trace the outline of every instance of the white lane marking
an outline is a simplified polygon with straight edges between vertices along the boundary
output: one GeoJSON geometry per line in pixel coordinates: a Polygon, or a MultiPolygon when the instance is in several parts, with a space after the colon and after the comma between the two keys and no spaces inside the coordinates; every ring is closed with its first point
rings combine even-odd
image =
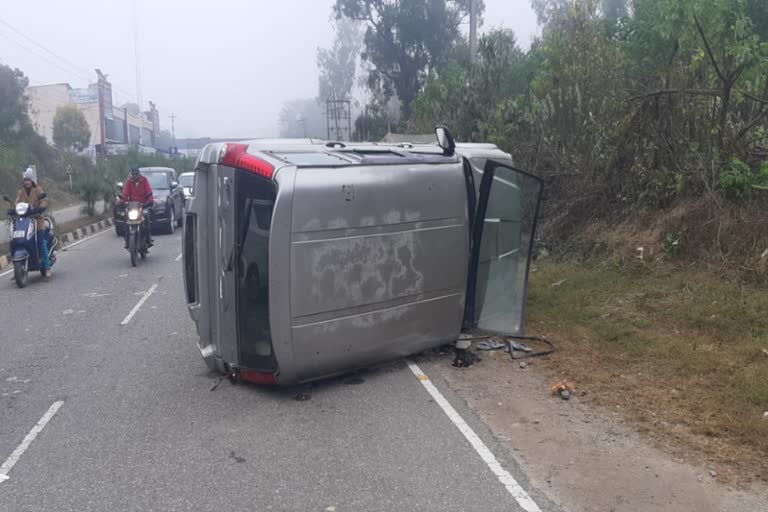
{"type": "Polygon", "coordinates": [[[538,506],[507,470],[504,469],[487,446],[450,404],[415,363],[408,361],[408,366],[435,401],[443,410],[452,422],[469,442],[481,458],[522,508],[527,512],[542,512],[538,506]]]}
{"type": "Polygon", "coordinates": [[[181,260],[181,259],[183,255],[183,253],[181,253],[176,257],[175,261],[177,261],[181,260]]]}
{"type": "Polygon", "coordinates": [[[63,401],[57,401],[52,404],[48,410],[26,436],[21,443],[0,467],[0,483],[9,479],[8,474],[21,457],[38,435],[53,417],[64,403],[63,401]]]}
{"type": "Polygon", "coordinates": [[[138,311],[148,298],[155,292],[158,287],[159,283],[155,283],[148,291],[143,294],[143,295],[134,307],[129,313],[123,320],[120,325],[127,325],[133,317],[138,311]]]}
{"type": "MultiPolygon", "coordinates": [[[[105,230],[95,234],[74,242],[63,247],[59,252],[66,252],[70,248],[96,237],[100,236],[111,230],[105,230]]],[[[12,268],[0,274],[1,278],[14,272],[12,268]]]]}

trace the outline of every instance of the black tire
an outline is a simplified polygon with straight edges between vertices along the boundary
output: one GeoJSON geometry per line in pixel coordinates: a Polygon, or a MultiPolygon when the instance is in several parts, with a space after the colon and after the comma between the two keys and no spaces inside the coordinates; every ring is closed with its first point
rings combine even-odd
{"type": "Polygon", "coordinates": [[[172,207],[169,213],[169,218],[168,223],[165,227],[165,230],[167,234],[173,234],[175,230],[176,226],[176,222],[175,211],[172,207]]]}
{"type": "Polygon", "coordinates": [[[28,268],[26,259],[19,261],[14,261],[14,279],[19,289],[26,287],[28,280],[28,268]]]}
{"type": "Polygon", "coordinates": [[[131,261],[132,266],[136,268],[137,262],[137,254],[138,250],[137,246],[136,233],[132,233],[129,237],[129,250],[131,261]]]}

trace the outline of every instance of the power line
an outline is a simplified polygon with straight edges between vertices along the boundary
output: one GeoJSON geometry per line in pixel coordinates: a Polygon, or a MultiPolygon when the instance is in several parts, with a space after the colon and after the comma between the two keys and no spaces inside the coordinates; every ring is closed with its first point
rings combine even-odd
{"type": "Polygon", "coordinates": [[[0,19],[0,23],[31,43],[49,54],[60,61],[69,65],[73,70],[77,70],[77,72],[90,77],[90,73],[83,68],[81,68],[67,59],[62,57],[25,34],[20,30],[1,18],[0,19]]]}
{"type": "MultiPolygon", "coordinates": [[[[71,75],[73,74],[85,79],[89,83],[93,80],[93,76],[92,72],[59,55],[27,35],[17,28],[1,18],[0,23],[18,35],[42,50],[51,56],[42,55],[16,40],[11,38],[9,33],[4,33],[9,40],[30,53],[40,58],[66,72],[71,75]],[[68,68],[64,67],[62,63],[66,64],[68,68]],[[57,60],[51,60],[52,57],[57,60]]],[[[112,88],[128,98],[133,97],[133,94],[112,83],[112,88]]]]}

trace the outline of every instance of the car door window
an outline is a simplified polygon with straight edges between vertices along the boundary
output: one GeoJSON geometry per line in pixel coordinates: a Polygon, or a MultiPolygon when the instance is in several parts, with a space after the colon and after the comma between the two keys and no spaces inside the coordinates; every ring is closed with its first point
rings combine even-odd
{"type": "Polygon", "coordinates": [[[473,250],[467,301],[471,325],[487,331],[511,335],[523,334],[523,317],[530,260],[543,182],[539,178],[514,168],[502,161],[488,160],[484,167],[473,234],[473,250]]]}

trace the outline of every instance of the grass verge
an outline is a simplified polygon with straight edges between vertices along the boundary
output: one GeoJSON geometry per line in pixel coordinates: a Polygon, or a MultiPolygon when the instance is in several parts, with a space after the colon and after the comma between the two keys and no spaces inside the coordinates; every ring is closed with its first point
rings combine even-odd
{"type": "Polygon", "coordinates": [[[680,271],[657,274],[596,265],[544,262],[531,275],[527,315],[529,331],[548,334],[555,338],[560,349],[547,366],[560,377],[575,381],[596,403],[621,410],[643,433],[652,437],[663,448],[686,460],[718,466],[724,479],[747,481],[754,478],[768,481],[768,420],[761,417],[768,408],[768,295],[765,290],[727,282],[699,272],[680,271]]]}

